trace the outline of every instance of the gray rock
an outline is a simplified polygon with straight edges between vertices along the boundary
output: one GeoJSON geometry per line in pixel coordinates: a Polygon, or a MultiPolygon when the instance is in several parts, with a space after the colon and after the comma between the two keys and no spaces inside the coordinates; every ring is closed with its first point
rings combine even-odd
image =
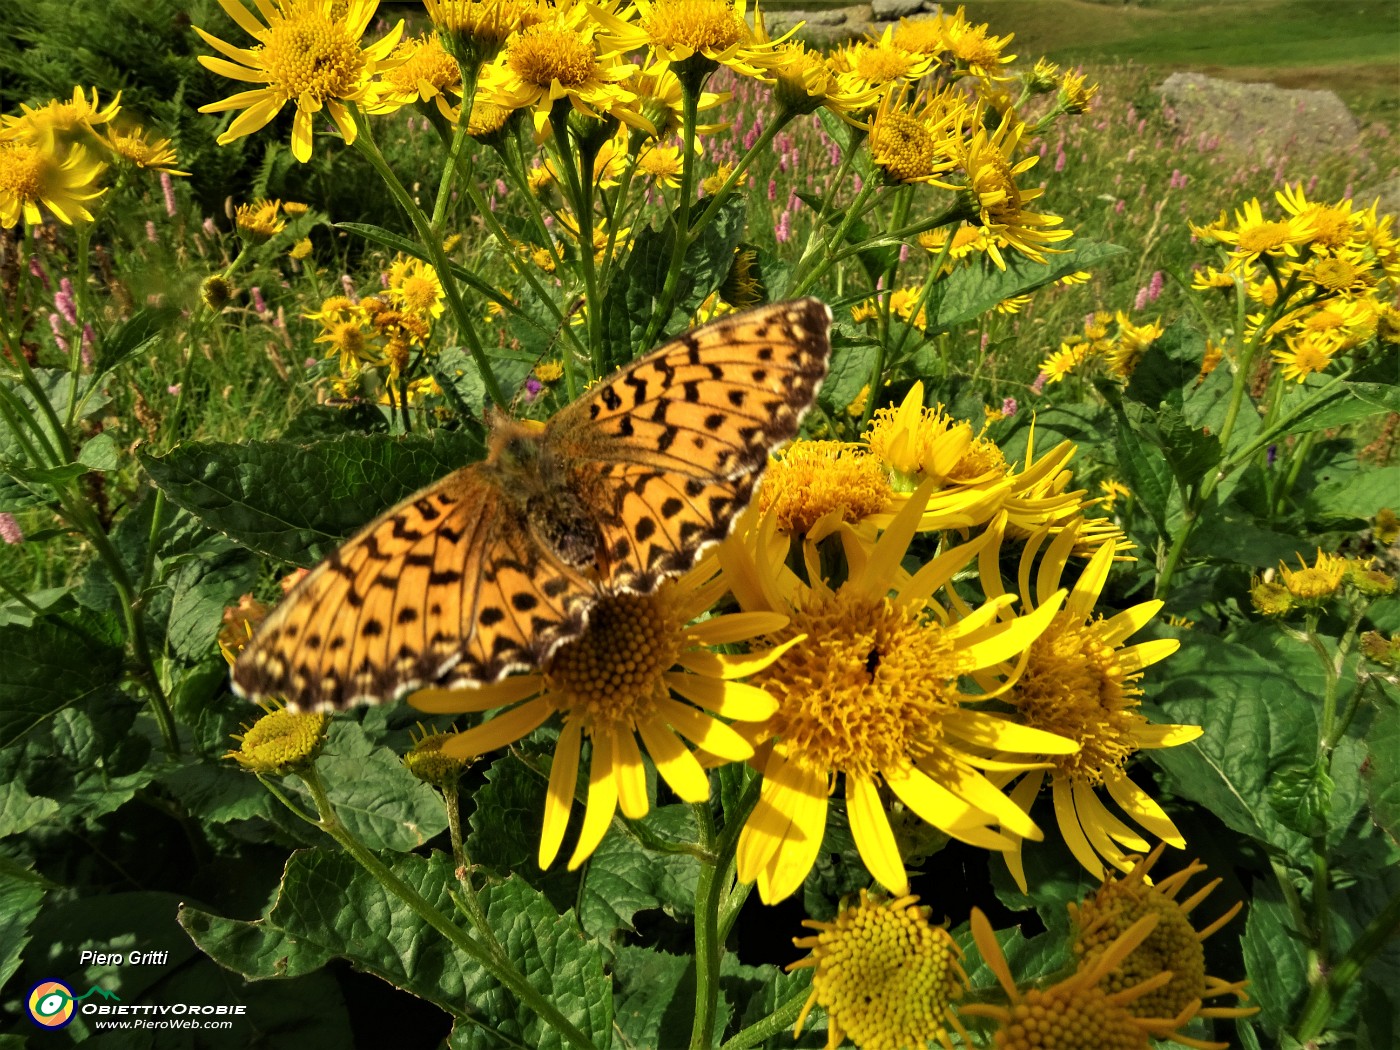
{"type": "Polygon", "coordinates": [[[1376,183],[1367,185],[1354,193],[1353,200],[1356,207],[1366,209],[1379,200],[1378,213],[1400,216],[1400,175],[1393,175],[1376,183]]]}
{"type": "Polygon", "coordinates": [[[895,21],[900,18],[918,14],[936,7],[936,4],[928,3],[924,0],[871,0],[871,7],[873,20],[882,22],[889,21],[895,21]]]}
{"type": "Polygon", "coordinates": [[[1217,136],[1222,146],[1244,155],[1300,166],[1329,155],[1360,148],[1359,123],[1338,96],[1330,91],[1285,89],[1269,83],[1244,83],[1213,78],[1197,73],[1173,73],[1158,89],[1169,117],[1185,130],[1217,136]]]}

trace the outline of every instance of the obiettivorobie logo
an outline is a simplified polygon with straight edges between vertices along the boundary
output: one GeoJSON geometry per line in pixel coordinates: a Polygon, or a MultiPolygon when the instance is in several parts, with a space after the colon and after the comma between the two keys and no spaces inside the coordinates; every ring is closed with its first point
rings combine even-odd
{"type": "Polygon", "coordinates": [[[120,1002],[118,995],[99,986],[92,986],[81,996],[75,995],[70,987],[58,980],[44,980],[34,986],[27,997],[26,1006],[30,1018],[35,1024],[48,1029],[63,1028],[69,1024],[77,1012],[77,1004],[95,995],[105,1000],[120,1002]]]}

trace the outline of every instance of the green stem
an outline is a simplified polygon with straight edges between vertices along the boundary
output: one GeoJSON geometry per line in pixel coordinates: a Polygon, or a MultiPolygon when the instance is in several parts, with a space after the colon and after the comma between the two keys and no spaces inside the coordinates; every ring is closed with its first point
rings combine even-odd
{"type": "Polygon", "coordinates": [[[810,995],[809,989],[804,988],[779,1005],[773,1013],[738,1033],[722,1045],[721,1050],[742,1050],[763,1045],[791,1030],[810,995]]]}
{"type": "MultiPolygon", "coordinates": [[[[795,118],[796,114],[789,111],[782,113],[770,124],[766,127],[754,144],[736,163],[724,182],[693,226],[693,234],[697,234],[711,222],[721,206],[728,198],[740,179],[758,156],[767,152],[767,147],[782,130],[795,118]]],[[[694,240],[694,235],[689,239],[694,240]]]]}
{"type": "Polygon", "coordinates": [[[331,837],[378,882],[402,901],[423,921],[441,934],[454,947],[483,968],[518,997],[524,1005],[557,1031],[572,1045],[584,1050],[596,1050],[590,1039],[560,1013],[553,1003],[538,992],[508,958],[503,958],[459,927],[382,862],[347,829],[336,813],[317,771],[312,766],[300,774],[314,800],[319,817],[318,826],[331,837]]]}
{"type": "Polygon", "coordinates": [[[1351,988],[1363,973],[1368,962],[1393,940],[1400,928],[1400,893],[1391,898],[1384,909],[1374,917],[1324,980],[1313,985],[1301,1011],[1295,1030],[1295,1037],[1302,1045],[1312,1045],[1324,1032],[1332,1016],[1351,988]]]}
{"type": "Polygon", "coordinates": [[[702,84],[687,76],[681,76],[683,97],[682,158],[681,187],[676,209],[673,247],[660,296],[639,349],[644,350],[653,346],[672,312],[687,249],[690,242],[690,215],[695,196],[696,159],[694,150],[698,112],[702,84]]]}
{"type": "MultiPolygon", "coordinates": [[[[689,1050],[709,1050],[713,1045],[716,1020],[722,943],[718,936],[718,915],[724,869],[728,866],[716,855],[712,860],[702,861],[697,882],[695,914],[695,939],[696,1007],[689,1050]]],[[[713,852],[715,845],[715,825],[707,802],[692,807],[701,831],[702,848],[713,852]]]]}
{"type": "Polygon", "coordinates": [[[799,276],[795,278],[794,285],[790,294],[792,298],[799,298],[807,294],[826,273],[836,261],[837,246],[843,243],[850,228],[865,212],[871,196],[876,192],[877,184],[872,180],[863,185],[855,200],[847,210],[833,236],[824,242],[822,251],[812,253],[799,263],[799,276]],[[808,258],[817,261],[803,274],[808,258]]]}
{"type": "Polygon", "coordinates": [[[373,140],[367,120],[354,102],[348,104],[359,131],[354,144],[379,175],[413,225],[419,240],[438,274],[455,321],[481,376],[488,395],[499,408],[508,408],[508,402],[500,387],[486,355],[474,322],[461,295],[461,291],[452,275],[440,238],[435,237],[428,219],[394,172],[373,140]]]}

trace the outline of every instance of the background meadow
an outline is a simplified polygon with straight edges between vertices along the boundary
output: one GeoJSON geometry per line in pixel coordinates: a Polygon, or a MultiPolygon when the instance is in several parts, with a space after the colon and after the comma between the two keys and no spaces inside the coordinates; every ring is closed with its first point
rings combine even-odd
{"type": "MultiPolygon", "coordinates": [[[[1042,541],[1068,589],[1099,551],[1104,577],[1090,602],[1100,622],[1158,600],[1135,640],[1176,652],[1146,669],[1141,710],[1156,728],[1204,727],[1200,738],[1142,751],[1125,768],[1186,844],[1155,862],[1158,881],[1199,857],[1219,884],[1191,921],[1204,929],[1238,900],[1245,905],[1204,942],[1203,968],[1227,1003],[1197,1004],[1155,1046],[1393,1046],[1399,1027],[1396,3],[969,2],[1023,81],[976,77],[948,58],[941,83],[976,82],[981,113],[1007,113],[1037,58],[1060,66],[1017,115],[1027,122],[1007,161],[1036,210],[1062,218],[1068,239],[989,261],[986,244],[955,239],[992,220],[930,225],[942,209],[966,205],[973,167],[950,168],[948,190],[892,174],[828,107],[776,127],[771,83],[721,67],[704,86],[722,96],[688,172],[674,134],[645,167],[569,124],[572,153],[533,145],[521,168],[484,144],[444,179],[453,124],[434,101],[412,100],[367,117],[393,191],[363,149],[346,145],[323,115],[309,161],[292,156],[290,110],[258,132],[218,143],[228,117],[198,111],[244,87],[199,64],[212,51],[191,28],[248,43],[215,2],[23,0],[0,13],[0,115],[71,98],[77,86],[169,141],[180,173],[113,165],[94,224],[20,221],[0,231],[1,376],[16,405],[42,416],[40,394],[58,408],[32,429],[0,418],[0,1049],[70,1040],[115,1046],[881,1046],[821,1000],[798,1037],[791,1025],[813,994],[802,952],[803,918],[834,924],[857,893],[884,884],[841,798],[801,888],[762,901],[738,884],[706,897],[715,860],[758,790],[740,762],[713,773],[714,818],[698,816],[661,773],[646,818],[616,817],[598,852],[578,871],[536,857],[557,730],[551,724],[451,775],[406,769],[399,755],[481,719],[378,706],[336,718],[317,768],[328,790],[228,758],[261,713],[229,691],[227,653],[282,595],[288,575],[319,560],[378,510],[482,453],[493,384],[515,416],[545,420],[586,385],[692,325],[737,307],[809,293],[834,311],[832,368],[803,436],[839,442],[901,475],[899,457],[880,449],[867,424],[942,405],[948,430],[997,448],[1008,479],[1054,449],[1073,450],[1028,497],[1064,503],[1019,533],[988,518],[929,518],[903,563],[912,570],[972,537],[999,551],[1005,590],[1016,593],[1042,541]],[[101,1033],[83,1016],[61,1032],[41,1032],[25,1014],[26,995],[48,978],[104,987],[128,1001],[248,1004],[248,1024],[229,1033],[101,1033]],[[1156,89],[1170,72],[1335,90],[1356,116],[1355,136],[1258,112],[1260,136],[1165,103],[1156,89]],[[522,972],[543,973],[568,994],[509,983],[392,888],[407,881],[461,929],[493,928],[522,972]],[[708,222],[679,290],[650,285],[688,185],[708,222]],[[85,945],[172,952],[168,966],[79,967],[85,945]],[[1296,222],[1282,243],[1242,263],[1256,200],[1268,221],[1296,222]],[[706,906],[719,913],[725,957],[692,957],[706,906]],[[1308,207],[1345,211],[1347,232],[1324,246],[1308,207]],[[418,322],[354,313],[366,301],[405,313],[417,286],[425,297],[418,322]],[[357,847],[299,819],[326,802],[357,847]],[[1357,271],[1324,285],[1315,264],[1339,258],[1357,271]],[[593,171],[587,210],[563,170],[593,171]],[[444,310],[441,272],[451,270],[462,308],[444,310]],[[1069,107],[1066,73],[1098,91],[1069,107]],[[364,934],[368,913],[389,918],[382,942],[364,934]],[[569,1024],[540,1023],[532,993],[569,1024]]],[[[1024,802],[1047,839],[1012,851],[1022,869],[892,805],[908,890],[948,924],[972,984],[952,1045],[990,1045],[1001,992],[971,920],[978,908],[1023,989],[1073,979],[1081,907],[1101,881],[1058,830],[1058,795],[1024,802]]],[[[967,561],[938,598],[950,623],[994,596],[995,555],[967,561]]],[[[863,519],[836,495],[852,535],[873,545],[928,464],[903,471],[904,489],[863,519]]],[[[382,4],[365,43],[383,38],[402,17],[405,41],[432,27],[419,4],[382,4]]],[[[858,569],[831,532],[819,562],[836,586],[858,569]]],[[[950,470],[937,488],[973,500],[950,470]]],[[[1015,678],[1014,658],[977,672],[1015,678]]],[[[796,528],[790,565],[807,582],[796,528]]]]}

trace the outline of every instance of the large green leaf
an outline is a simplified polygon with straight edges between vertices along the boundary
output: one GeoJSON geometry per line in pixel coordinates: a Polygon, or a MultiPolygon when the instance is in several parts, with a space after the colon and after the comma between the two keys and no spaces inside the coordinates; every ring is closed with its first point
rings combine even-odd
{"type": "Polygon", "coordinates": [[[352,435],[307,445],[271,441],[236,444],[217,442],[183,444],[161,456],[143,455],[142,463],[169,499],[212,527],[248,547],[279,559],[310,566],[335,549],[347,536],[383,510],[430,483],[480,458],[482,448],[478,438],[457,432],[436,431],[431,434],[395,438],[384,435],[352,435]]]}
{"type": "Polygon", "coordinates": [[[24,951],[30,940],[29,929],[37,915],[46,890],[41,881],[20,878],[8,872],[0,871],[0,988],[6,983],[19,967],[24,951]]]}
{"type": "MultiPolygon", "coordinates": [[[[302,849],[290,857],[275,905],[261,922],[239,924],[188,906],[180,911],[180,921],[193,940],[223,965],[253,978],[305,972],[336,956],[493,1033],[504,1044],[553,1049],[565,1045],[556,1032],[426,922],[413,908],[378,882],[344,852],[302,849]]],[[[557,914],[545,899],[515,877],[483,888],[479,895],[493,935],[529,982],[599,1046],[610,1045],[611,989],[597,947],[582,938],[575,922],[557,914]]],[[[387,855],[381,858],[394,875],[445,916],[457,915],[451,894],[459,888],[450,855],[434,852],[430,857],[387,855]]]]}
{"type": "Polygon", "coordinates": [[[0,748],[6,747],[32,729],[88,697],[113,693],[124,663],[120,634],[107,617],[77,609],[36,619],[31,626],[0,626],[0,748]]]}
{"type": "Polygon", "coordinates": [[[1251,1000],[1262,1008],[1263,1027],[1274,1036],[1296,1019],[1296,1013],[1307,988],[1307,963],[1305,942],[1301,932],[1293,927],[1288,908],[1279,897],[1276,889],[1261,884],[1250,903],[1246,920],[1246,931],[1241,942],[1246,969],[1249,975],[1251,1000]]]}
{"type": "Polygon", "coordinates": [[[1370,761],[1363,771],[1373,818],[1392,839],[1400,840],[1400,707],[1390,697],[1381,697],[1379,708],[1367,734],[1365,742],[1370,761]]]}
{"type": "MultiPolygon", "coordinates": [[[[637,913],[658,908],[673,918],[691,913],[699,870],[696,858],[678,850],[664,851],[645,848],[633,829],[614,829],[603,841],[590,859],[580,899],[580,919],[586,932],[605,941],[620,932],[634,932],[633,921],[637,913]]],[[[673,805],[657,808],[633,825],[655,844],[681,844],[695,840],[694,816],[687,805],[673,805]]]]}
{"type": "Polygon", "coordinates": [[[1170,405],[1181,409],[1199,374],[1205,348],[1205,337],[1189,320],[1181,319],[1171,325],[1155,340],[1136,366],[1124,391],[1124,398],[1149,406],[1170,405]]]}
{"type": "Polygon", "coordinates": [[[1072,242],[1075,246],[1069,252],[1047,255],[1046,263],[1039,263],[1011,251],[1003,252],[1006,268],[1000,270],[986,255],[978,255],[975,260],[953,271],[942,283],[941,300],[929,327],[929,332],[946,331],[979,317],[1004,300],[1027,293],[1080,270],[1089,270],[1127,250],[1119,246],[1080,240],[1072,242]]]}

